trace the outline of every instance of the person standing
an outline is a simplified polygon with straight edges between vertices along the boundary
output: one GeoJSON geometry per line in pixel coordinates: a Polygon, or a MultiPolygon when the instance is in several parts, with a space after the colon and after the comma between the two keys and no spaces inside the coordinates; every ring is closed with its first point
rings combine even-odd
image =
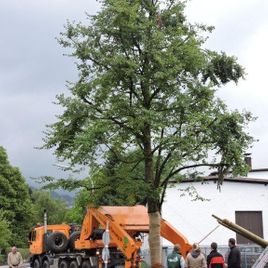
{"type": "Polygon", "coordinates": [[[185,267],[185,263],[184,259],[180,253],[180,246],[179,244],[175,244],[173,249],[172,253],[170,253],[167,257],[167,268],[183,268],[185,267]]]}
{"type": "Polygon", "coordinates": [[[187,254],[186,260],[185,263],[185,268],[207,268],[207,265],[205,257],[201,252],[201,250],[198,244],[196,242],[194,245],[193,243],[193,247],[191,252],[187,254]]]}
{"type": "Polygon", "coordinates": [[[23,259],[21,253],[17,251],[16,245],[15,247],[14,245],[11,249],[11,251],[8,255],[8,260],[7,260],[9,268],[16,268],[20,267],[23,263],[23,259]]]}
{"type": "Polygon", "coordinates": [[[207,257],[207,267],[210,268],[224,268],[224,259],[222,255],[217,250],[217,243],[213,242],[211,244],[211,251],[209,255],[207,257]]]}
{"type": "Polygon", "coordinates": [[[229,268],[241,268],[241,254],[239,249],[236,245],[236,242],[234,238],[230,238],[228,242],[229,248],[230,248],[227,261],[228,267],[229,268]]]}

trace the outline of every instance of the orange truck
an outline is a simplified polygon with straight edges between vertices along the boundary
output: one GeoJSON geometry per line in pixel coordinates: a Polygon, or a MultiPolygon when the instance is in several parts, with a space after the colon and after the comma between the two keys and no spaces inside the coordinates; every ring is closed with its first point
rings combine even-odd
{"type": "MultiPolygon", "coordinates": [[[[81,227],[79,231],[73,229],[71,225],[66,224],[46,225],[33,227],[29,235],[30,255],[30,266],[33,268],[94,268],[103,267],[116,268],[123,267],[128,268],[141,267],[141,257],[140,255],[142,243],[141,234],[149,232],[149,219],[147,211],[144,206],[138,205],[136,206],[104,206],[97,208],[88,208],[81,227]],[[105,264],[103,262],[104,258],[105,264]]],[[[181,248],[181,252],[184,257],[191,247],[186,238],[166,221],[162,218],[161,223],[161,236],[174,244],[180,244],[181,248]]]]}

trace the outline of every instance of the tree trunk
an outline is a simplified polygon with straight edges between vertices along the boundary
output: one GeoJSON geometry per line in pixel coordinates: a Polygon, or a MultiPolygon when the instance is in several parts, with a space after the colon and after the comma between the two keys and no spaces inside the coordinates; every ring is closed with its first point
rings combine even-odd
{"type": "Polygon", "coordinates": [[[158,186],[159,185],[155,185],[153,170],[153,157],[151,145],[151,130],[149,124],[145,124],[144,131],[144,146],[145,168],[145,177],[146,181],[150,184],[151,192],[149,193],[148,200],[149,227],[149,242],[151,261],[151,267],[161,264],[161,257],[160,234],[160,220],[161,218],[159,210],[159,198],[155,192],[158,186]]]}
{"type": "Polygon", "coordinates": [[[160,226],[161,216],[158,210],[155,212],[149,213],[149,242],[151,261],[151,267],[162,262],[160,236],[160,226]]]}

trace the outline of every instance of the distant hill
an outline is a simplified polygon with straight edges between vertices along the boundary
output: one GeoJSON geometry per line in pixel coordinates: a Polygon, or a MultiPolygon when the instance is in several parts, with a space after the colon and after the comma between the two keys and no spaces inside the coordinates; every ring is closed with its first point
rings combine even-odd
{"type": "Polygon", "coordinates": [[[52,190],[51,195],[54,199],[61,199],[65,201],[66,201],[66,202],[68,206],[68,207],[72,207],[74,199],[74,195],[70,193],[69,195],[68,191],[66,194],[66,191],[53,191],[52,190]]]}
{"type": "MultiPolygon", "coordinates": [[[[75,194],[74,192],[70,192],[62,190],[59,190],[55,191],[51,191],[51,194],[52,198],[56,199],[60,199],[65,201],[66,202],[68,207],[72,207],[73,205],[74,198],[75,194]]],[[[29,187],[33,190],[37,190],[41,188],[36,185],[38,184],[32,185],[30,184],[32,183],[28,183],[29,187]]]]}

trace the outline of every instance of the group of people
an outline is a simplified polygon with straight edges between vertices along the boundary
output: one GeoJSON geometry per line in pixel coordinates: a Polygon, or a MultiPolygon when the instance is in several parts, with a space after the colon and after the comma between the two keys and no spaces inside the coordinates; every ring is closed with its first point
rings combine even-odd
{"type": "Polygon", "coordinates": [[[167,256],[167,268],[228,268],[241,268],[240,262],[241,260],[241,255],[240,251],[236,245],[236,242],[234,238],[230,238],[228,242],[229,250],[225,258],[218,252],[217,247],[217,243],[211,243],[211,251],[207,257],[202,253],[200,248],[198,244],[193,244],[192,250],[187,255],[185,259],[183,257],[180,253],[180,247],[178,244],[174,246],[173,252],[167,256]]]}

